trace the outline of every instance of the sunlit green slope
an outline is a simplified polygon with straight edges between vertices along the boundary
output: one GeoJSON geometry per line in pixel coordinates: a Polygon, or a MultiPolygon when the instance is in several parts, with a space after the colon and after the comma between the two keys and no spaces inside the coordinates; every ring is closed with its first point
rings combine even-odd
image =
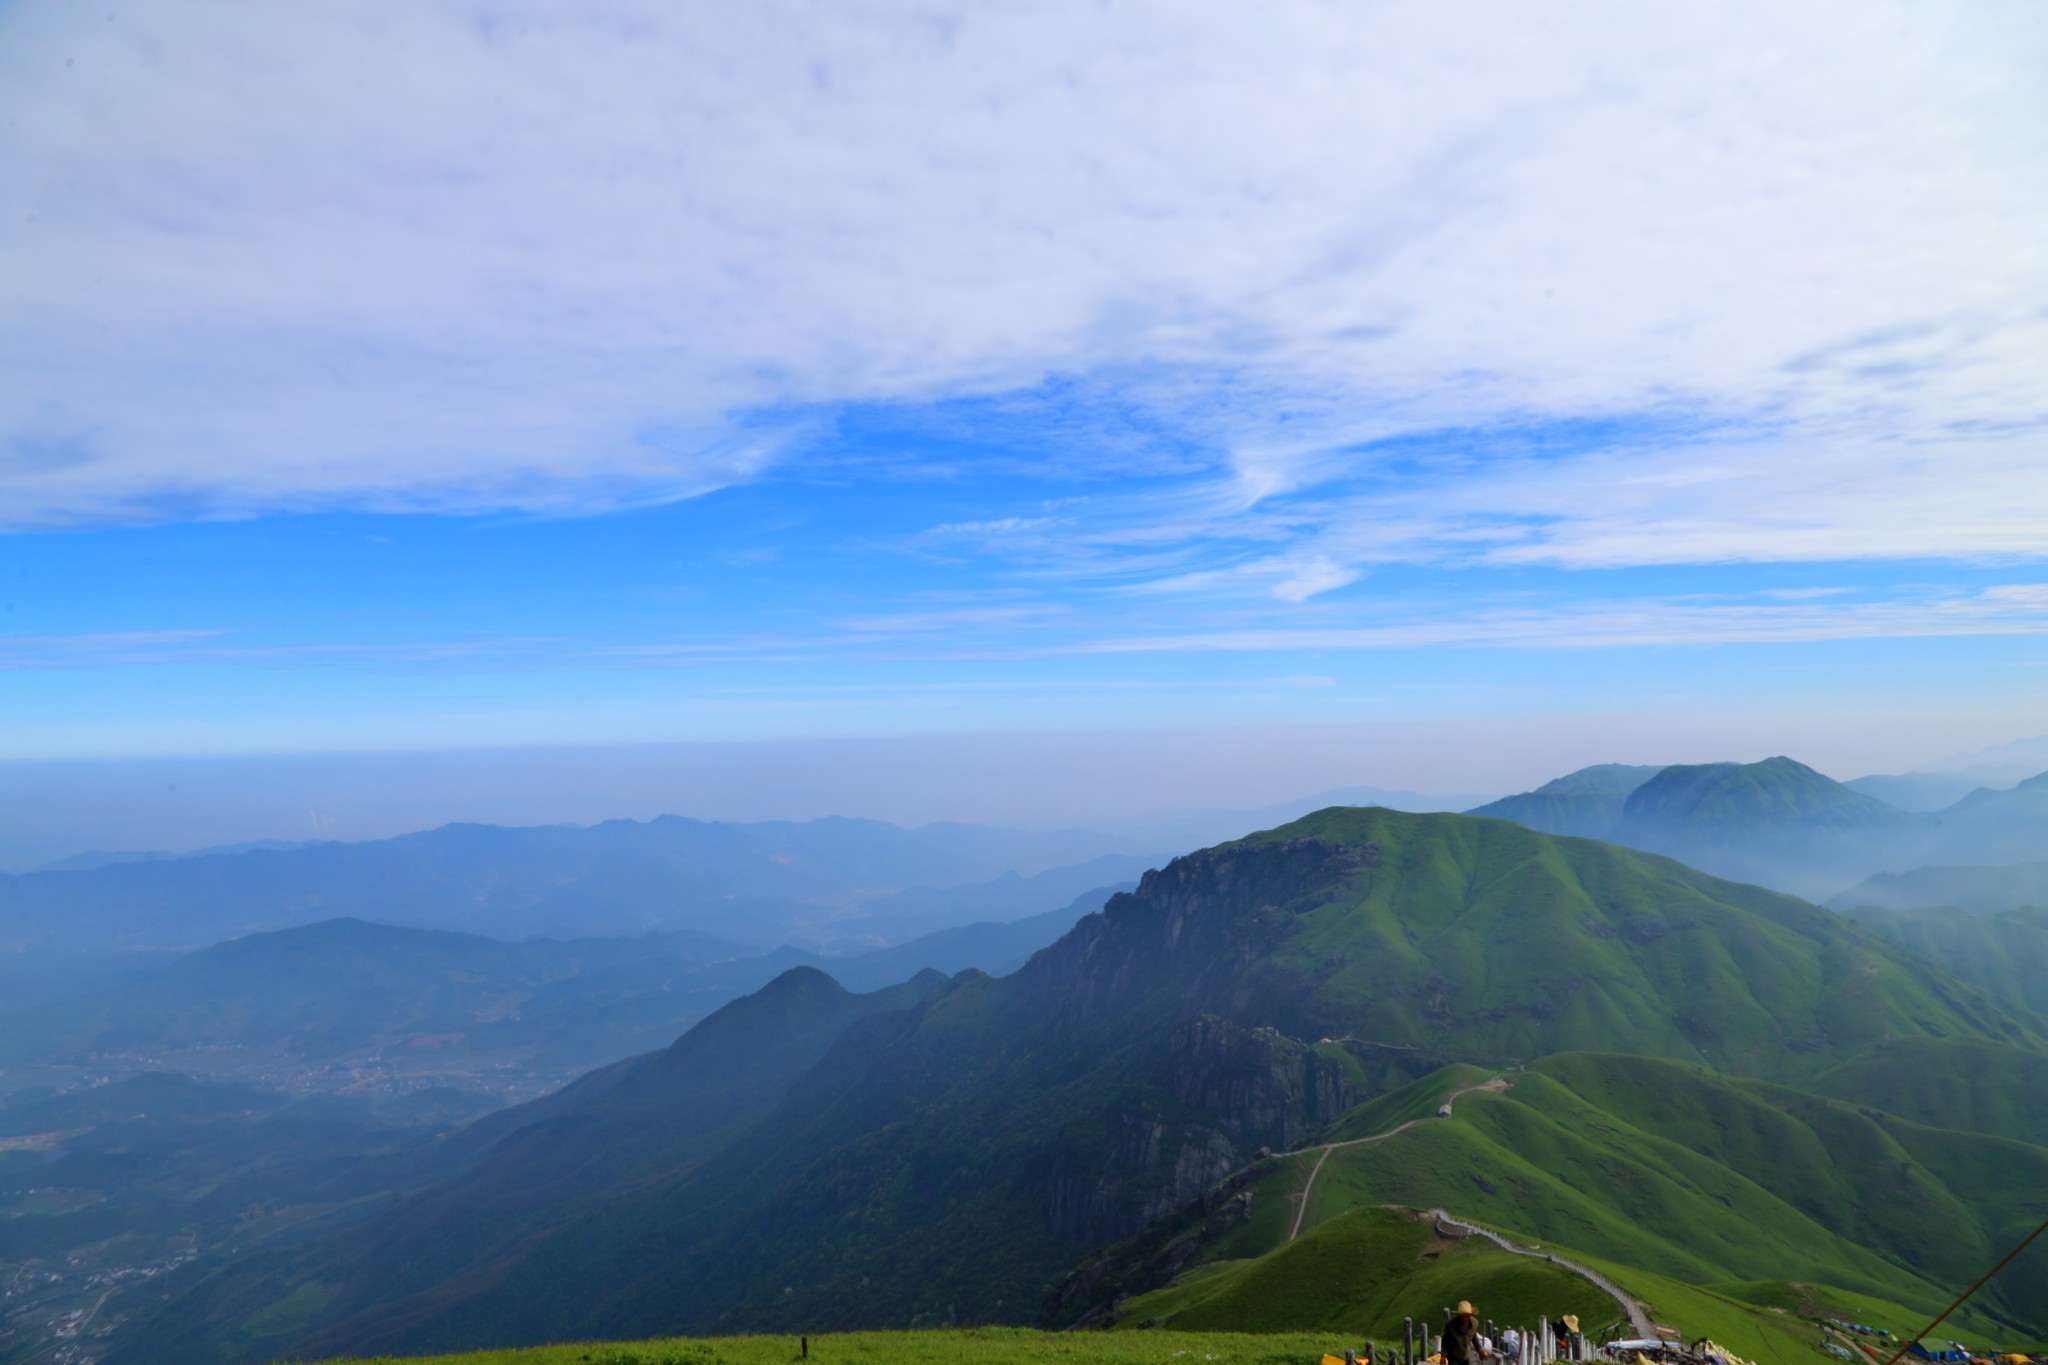
{"type": "MultiPolygon", "coordinates": [[[[1097,1276],[1102,1286],[1126,1294],[1158,1287],[1144,1266],[1181,1272],[1208,1261],[1280,1254],[1299,1223],[1304,1244],[1317,1227],[1364,1207],[1441,1208],[1544,1245],[1590,1248],[1605,1261],[1700,1287],[1743,1281],[1800,1281],[1835,1286],[1931,1314],[2048,1213],[2048,1148],[1977,1134],[1931,1128],[1842,1102],[1661,1059],[1581,1054],[1554,1057],[1498,1077],[1507,1089],[1470,1089],[1485,1073],[1451,1069],[1353,1111],[1324,1135],[1334,1143],[1258,1162],[1241,1177],[1243,1201],[1141,1239],[1097,1276]],[[1453,1118],[1432,1115],[1453,1094],[1453,1118]]],[[[1985,1332],[2040,1333],[2048,1300],[2048,1253],[2029,1252],[1979,1297],[1969,1321],[1985,1332]]],[[[1069,1307],[1075,1317],[1091,1305],[1081,1295],[1069,1307]]]]}

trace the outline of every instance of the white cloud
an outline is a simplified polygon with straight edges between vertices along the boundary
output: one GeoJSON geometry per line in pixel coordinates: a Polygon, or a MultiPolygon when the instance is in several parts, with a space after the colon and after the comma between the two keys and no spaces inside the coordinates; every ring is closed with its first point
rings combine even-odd
{"type": "Polygon", "coordinates": [[[1273,596],[1285,601],[1300,602],[1356,581],[1360,575],[1357,571],[1340,565],[1323,556],[1315,556],[1308,561],[1288,566],[1287,575],[1273,589],[1273,596]]]}
{"type": "Polygon", "coordinates": [[[1468,543],[1497,558],[1579,563],[1849,552],[1859,535],[1906,553],[2028,553],[2048,529],[2039,426],[2048,411],[2048,12],[2025,4],[1512,5],[1194,7],[846,5],[191,4],[133,11],[21,4],[0,18],[0,517],[18,524],[310,506],[575,509],[692,493],[753,475],[790,433],[727,420],[761,406],[923,399],[1137,366],[1155,376],[1148,397],[1245,451],[1231,485],[1240,508],[1358,471],[1322,449],[1416,429],[1625,412],[1767,423],[1768,438],[1707,463],[1697,449],[1459,470],[1337,510],[1296,557],[1341,566],[1468,543]],[[1227,371],[1240,402],[1200,408],[1203,378],[1227,371]],[[1278,440],[1281,414],[1332,439],[1278,440]],[[1525,504],[1546,530],[1499,530],[1525,504]]]}

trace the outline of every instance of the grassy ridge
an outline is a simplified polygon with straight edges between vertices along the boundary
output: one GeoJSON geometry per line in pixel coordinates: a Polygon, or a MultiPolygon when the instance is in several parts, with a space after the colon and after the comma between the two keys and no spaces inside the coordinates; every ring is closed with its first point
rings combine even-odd
{"type": "Polygon", "coordinates": [[[1576,1313],[1589,1328],[1621,1317],[1614,1299],[1580,1276],[1542,1261],[1505,1252],[1480,1238],[1448,1239],[1438,1236],[1431,1221],[1392,1209],[1362,1208],[1345,1213],[1263,1258],[1215,1263],[1165,1289],[1127,1301],[1116,1313],[1120,1325],[1158,1324],[1178,1329],[1282,1331],[1323,1330],[1382,1340],[1399,1338],[1404,1318],[1434,1323],[1442,1306],[1468,1297],[1494,1320],[1530,1324],[1566,1312],[1576,1313]]]}
{"type": "Polygon", "coordinates": [[[1820,1092],[1931,1127],[1964,1130],[2037,1143],[2048,1137],[2048,1053],[1972,1038],[1900,1038],[1821,1076],[1813,1087],[1820,1092]]]}
{"type": "MultiPolygon", "coordinates": [[[[1848,1104],[1659,1059],[1582,1055],[1559,1056],[1507,1075],[1508,1091],[1471,1090],[1458,1098],[1452,1120],[1431,1118],[1394,1130],[1482,1072],[1453,1067],[1353,1110],[1328,1131],[1354,1145],[1334,1147],[1309,1186],[1319,1152],[1314,1148],[1257,1164],[1245,1174],[1250,1213],[1233,1224],[1191,1224],[1133,1244],[1125,1263],[1111,1266],[1104,1282],[1133,1295],[1161,1286],[1141,1268],[1281,1256],[1306,1188],[1303,1246],[1317,1230],[1377,1206],[1441,1207],[1529,1242],[1586,1249],[1666,1283],[1660,1293],[1692,1302],[1700,1285],[1762,1281],[1820,1284],[1898,1306],[1895,1327],[1938,1308],[2038,1220],[2048,1199],[2048,1149],[1989,1136],[1930,1128],[1848,1104]]],[[[1958,1323],[1986,1337],[2039,1333],[2048,1255],[2029,1252],[2005,1271],[1958,1323]]],[[[1249,1325],[1225,1317],[1199,1318],[1204,1326],[1249,1325]]],[[[1711,1292],[1693,1307],[1714,1312],[1711,1292]]]]}
{"type": "MultiPolygon", "coordinates": [[[[1822,1281],[1931,1312],[2013,1242],[2018,1223],[2039,1218],[2048,1192],[2048,1150],[1995,1138],[1930,1129],[1834,1102],[1654,1059],[1581,1056],[1552,1059],[1502,1093],[1473,1092],[1458,1099],[1455,1119],[1423,1123],[1380,1142],[1333,1150],[1310,1196],[1307,1225],[1367,1203],[1438,1207],[1563,1245],[1602,1248],[1610,1257],[1686,1283],[1773,1279],[1822,1281]]],[[[2030,1325],[2039,1315],[2048,1257],[2028,1253],[1986,1292],[1983,1306],[2030,1325]]],[[[1254,1196],[1284,1203],[1301,1187],[1296,1173],[1277,1169],[1254,1196]]]]}
{"type": "Polygon", "coordinates": [[[1898,1038],[1974,1035],[2037,1048],[2042,1042],[2040,1020],[1933,974],[1821,908],[1755,887],[1722,882],[1669,860],[1587,840],[1544,837],[1504,821],[1330,809],[1244,843],[1318,837],[1348,847],[1371,841],[1383,864],[1351,878],[1322,905],[1297,915],[1287,935],[1241,973],[1236,990],[1296,1037],[1344,1036],[1416,1044],[1455,1058],[1532,1058],[1570,1050],[1622,1051],[1706,1061],[1724,1071],[1799,1083],[1831,1064],[1898,1038]]]}
{"type": "MultiPolygon", "coordinates": [[[[1117,1309],[1116,1325],[1137,1328],[1149,1322],[1171,1329],[1321,1330],[1387,1341],[1398,1339],[1404,1316],[1433,1323],[1442,1304],[1469,1297],[1485,1316],[1504,1323],[1528,1323],[1572,1311],[1597,1335],[1607,1323],[1619,1327],[1617,1305],[1604,1291],[1569,1270],[1527,1257],[1514,1256],[1475,1238],[1448,1242],[1406,1210],[1356,1208],[1262,1258],[1208,1263],[1184,1274],[1167,1288],[1128,1300],[1117,1309]]],[[[1826,1334],[1816,1319],[1837,1316],[1906,1333],[1920,1328],[1928,1314],[1878,1298],[1811,1283],[1756,1282],[1711,1286],[1691,1284],[1549,1243],[1544,1249],[1601,1272],[1642,1303],[1655,1321],[1676,1327],[1690,1340],[1706,1335],[1760,1365],[1808,1365],[1826,1334]]],[[[1990,1350],[1998,1338],[1966,1327],[1945,1326],[1944,1331],[1978,1350],[1990,1350]]]]}

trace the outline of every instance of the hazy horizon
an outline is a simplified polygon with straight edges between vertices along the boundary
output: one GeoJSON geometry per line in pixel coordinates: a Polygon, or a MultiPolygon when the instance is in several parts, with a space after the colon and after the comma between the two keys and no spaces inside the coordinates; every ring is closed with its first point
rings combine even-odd
{"type": "Polygon", "coordinates": [[[1359,787],[1446,801],[1451,810],[1531,787],[1589,764],[1751,761],[1782,752],[1843,781],[1880,772],[1978,770],[1999,775],[1997,786],[2048,767],[2048,737],[1927,756],[1925,742],[1883,747],[1807,719],[1806,744],[1744,751],[1724,720],[1720,738],[1701,725],[1682,743],[1653,730],[1592,736],[1554,724],[1538,742],[1527,719],[1463,726],[1459,735],[1415,726],[1281,727],[1106,733],[1051,733],[326,754],[170,756],[0,764],[0,869],[21,871],[84,852],[174,852],[263,840],[376,839],[463,821],[505,824],[592,823],[670,815],[729,821],[871,818],[910,826],[952,821],[1041,829],[1076,827],[1135,833],[1194,817],[1249,812],[1359,787]],[[1488,762],[1486,745],[1520,738],[1518,747],[1488,762]]]}

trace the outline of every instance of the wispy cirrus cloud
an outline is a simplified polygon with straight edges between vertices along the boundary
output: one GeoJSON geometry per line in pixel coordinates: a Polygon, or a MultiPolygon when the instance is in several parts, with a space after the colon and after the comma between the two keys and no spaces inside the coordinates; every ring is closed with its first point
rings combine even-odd
{"type": "MultiPolygon", "coordinates": [[[[1438,463],[1338,499],[1291,556],[1341,566],[1475,545],[1506,563],[1845,553],[1861,517],[1926,511],[1908,553],[2005,553],[2040,530],[2038,497],[2005,498],[2038,470],[2048,311],[2048,38],[2025,4],[1591,7],[1538,19],[1523,7],[1372,9],[1304,3],[1191,13],[1184,6],[653,6],[621,0],[560,12],[467,3],[120,11],[15,5],[0,16],[1,186],[0,517],[19,527],[315,509],[586,511],[704,493],[799,458],[897,477],[998,458],[1076,478],[1216,474],[1221,525],[1372,473],[1376,441],[1645,412],[1744,428],[1756,442],[1719,483],[1671,484],[1704,454],[1620,448],[1567,461],[1438,463]],[[876,403],[939,409],[966,396],[969,447],[881,458],[887,443],[835,443],[832,414],[876,403]],[[1007,413],[1004,398],[1071,382],[1106,399],[1007,413]],[[1742,469],[1813,500],[1773,523],[1742,469]],[[1840,486],[1879,469],[1895,503],[1840,486]],[[1985,492],[1944,497],[1948,464],[1985,492]]],[[[1275,585],[1306,600],[1331,573],[1275,585]]]]}

